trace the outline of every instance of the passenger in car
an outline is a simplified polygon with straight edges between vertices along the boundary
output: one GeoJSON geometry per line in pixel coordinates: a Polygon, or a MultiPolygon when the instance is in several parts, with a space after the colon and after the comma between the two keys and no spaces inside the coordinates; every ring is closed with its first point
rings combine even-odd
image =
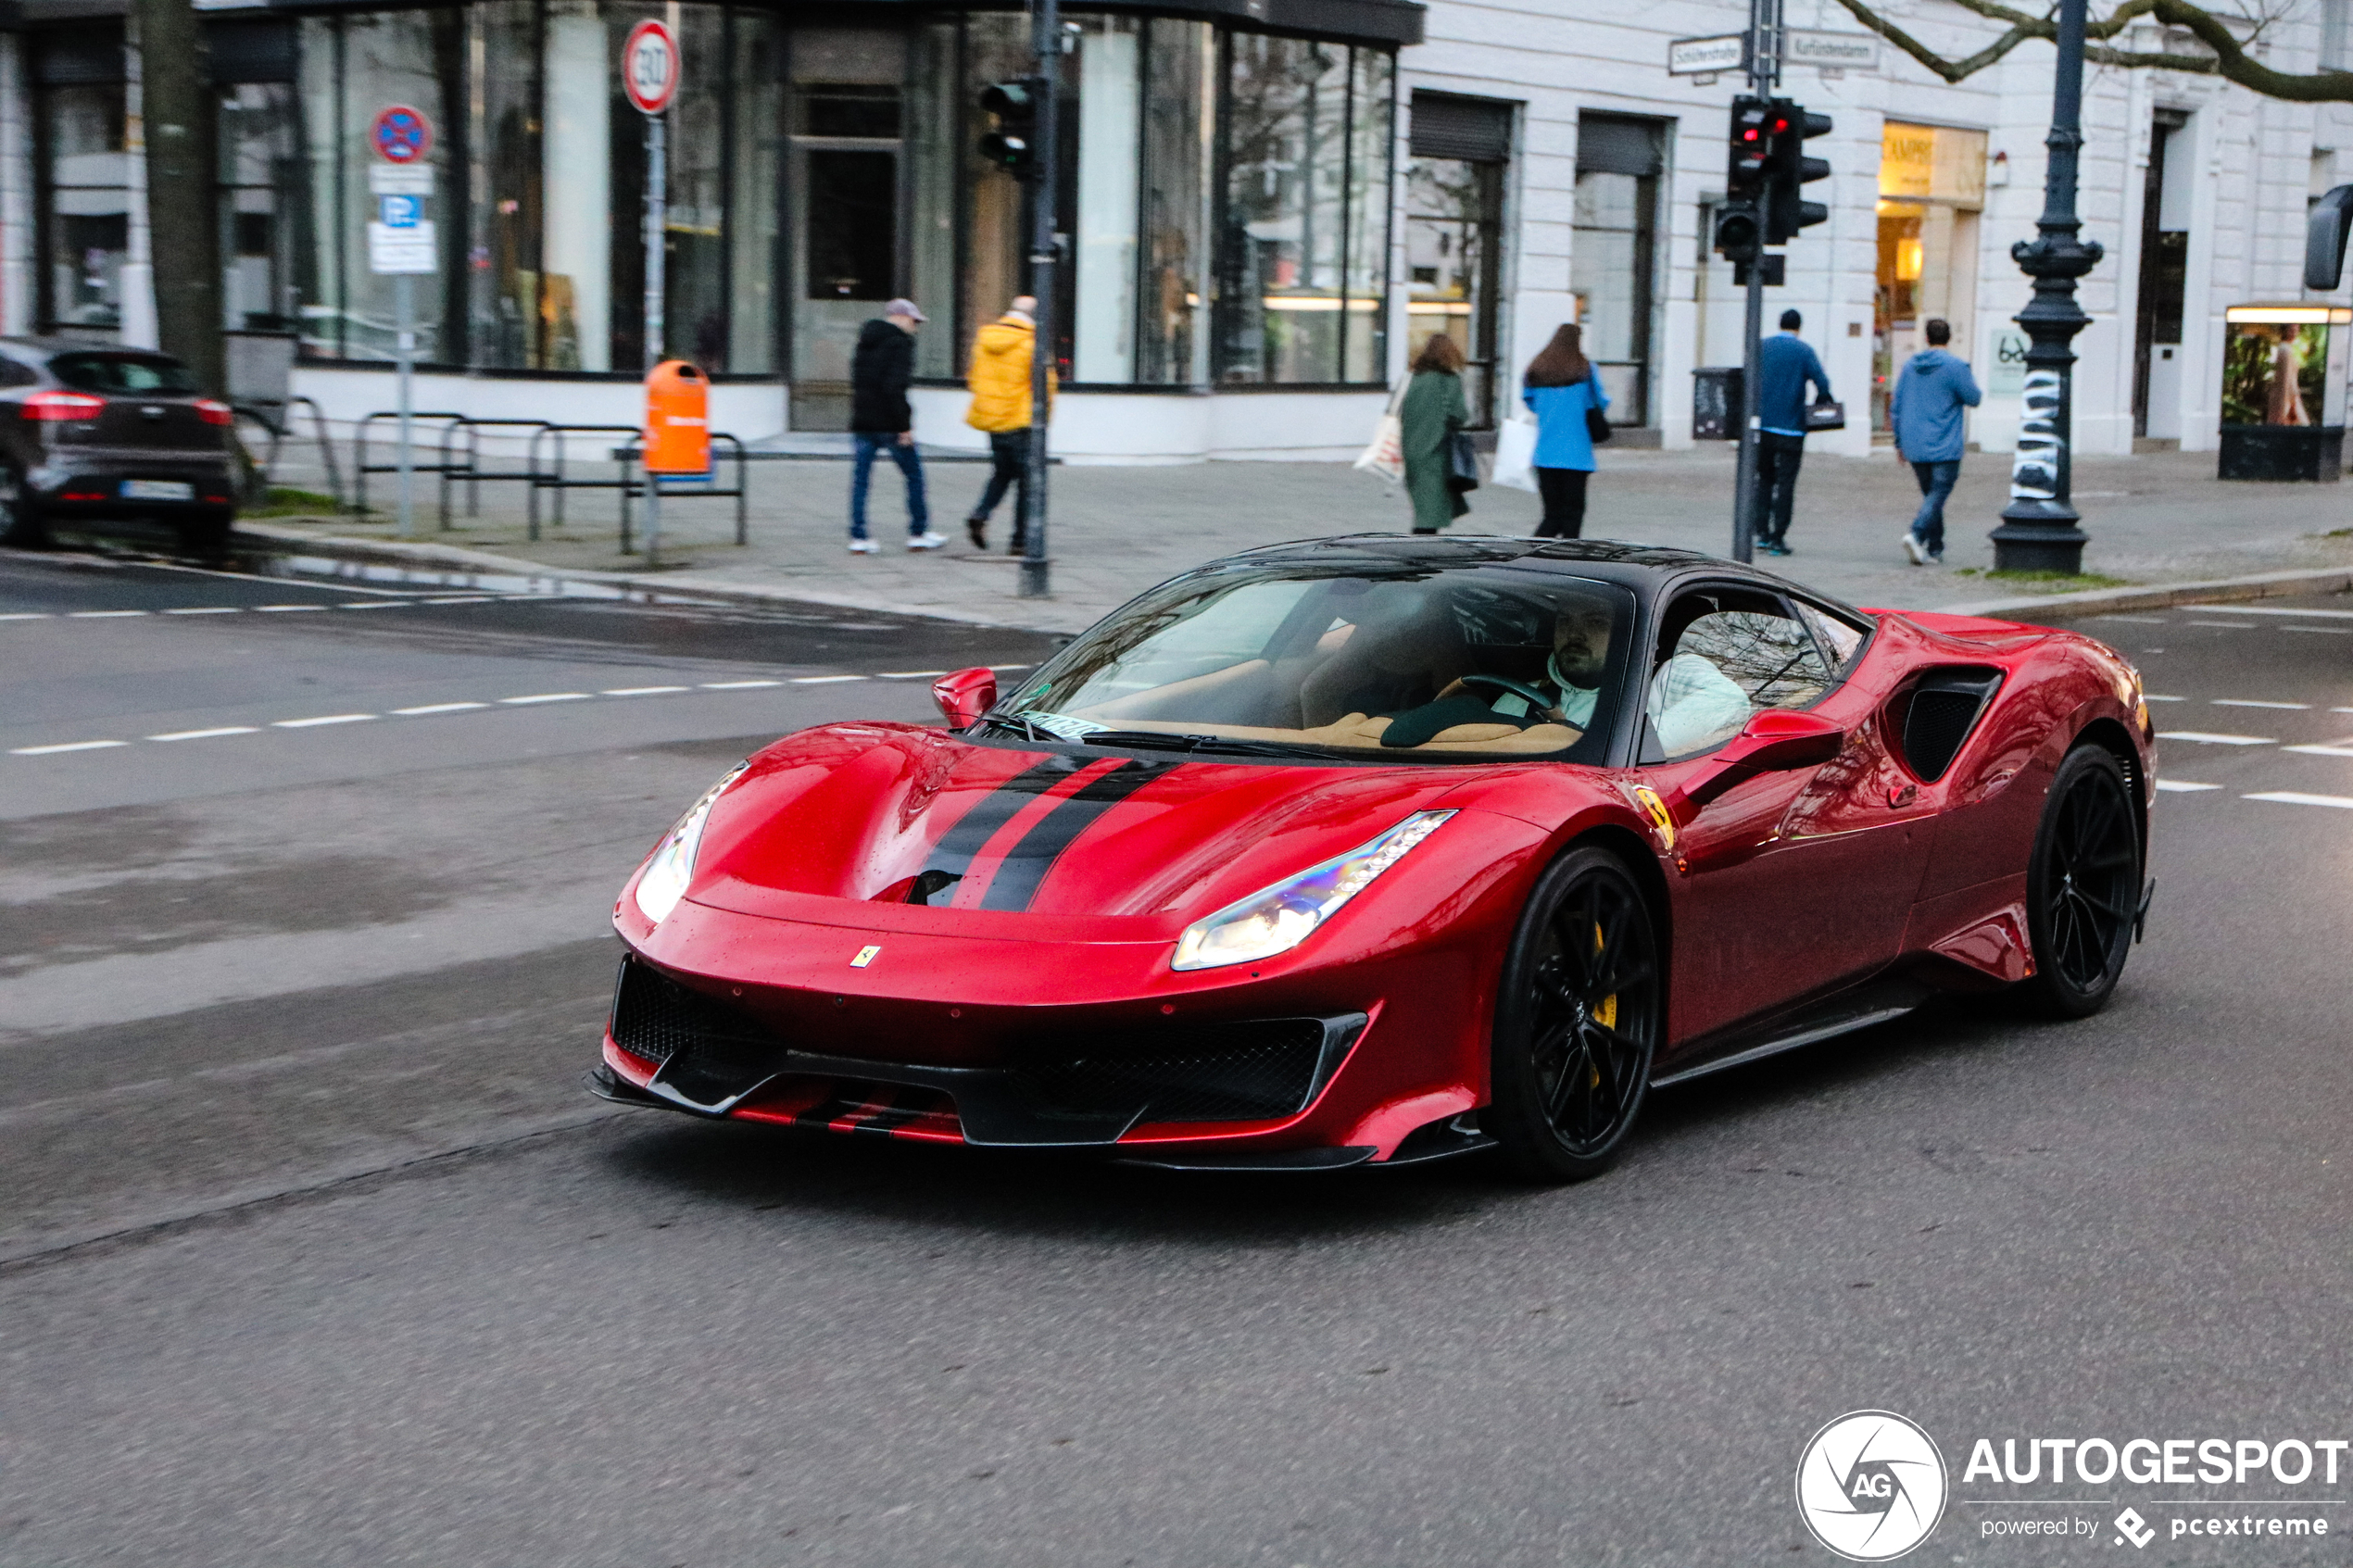
{"type": "Polygon", "coordinates": [[[1650,683],[1646,708],[1665,755],[1671,759],[1707,748],[1737,734],[1755,709],[1747,693],[1711,660],[1698,654],[1678,653],[1660,665],[1650,683]]]}

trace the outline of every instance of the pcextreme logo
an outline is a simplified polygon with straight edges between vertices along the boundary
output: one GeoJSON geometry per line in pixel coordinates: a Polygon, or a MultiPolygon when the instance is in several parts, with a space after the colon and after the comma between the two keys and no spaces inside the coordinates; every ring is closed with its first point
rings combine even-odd
{"type": "Polygon", "coordinates": [[[1906,1417],[1885,1411],[1860,1411],[1840,1416],[1818,1431],[1803,1450],[1795,1479],[1799,1511],[1811,1534],[1830,1551],[1854,1562],[1879,1562],[1901,1557],[1926,1540],[1942,1517],[1948,1496],[1947,1472],[1938,1449],[1924,1430],[1906,1417]]]}

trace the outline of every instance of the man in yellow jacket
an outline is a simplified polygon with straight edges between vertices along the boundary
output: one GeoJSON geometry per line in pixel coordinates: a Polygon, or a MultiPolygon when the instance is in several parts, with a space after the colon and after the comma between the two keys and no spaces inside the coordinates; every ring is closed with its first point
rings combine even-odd
{"type": "MultiPolygon", "coordinates": [[[[989,435],[993,469],[985,491],[966,521],[968,533],[975,547],[987,549],[987,523],[1009,487],[1016,487],[1016,504],[1010,553],[1020,554],[1026,546],[1026,476],[1032,412],[1032,370],[1036,332],[1034,297],[1022,295],[1002,318],[980,329],[975,342],[967,382],[973,397],[965,422],[989,435]]],[[[1058,378],[1049,365],[1049,413],[1058,378]]]]}

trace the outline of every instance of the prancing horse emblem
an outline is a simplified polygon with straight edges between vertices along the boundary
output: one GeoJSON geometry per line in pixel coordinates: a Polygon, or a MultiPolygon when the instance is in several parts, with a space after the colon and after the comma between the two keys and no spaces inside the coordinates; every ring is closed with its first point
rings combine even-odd
{"type": "Polygon", "coordinates": [[[878,955],[881,949],[878,945],[869,945],[862,947],[850,962],[850,967],[862,969],[869,966],[878,955]]]}

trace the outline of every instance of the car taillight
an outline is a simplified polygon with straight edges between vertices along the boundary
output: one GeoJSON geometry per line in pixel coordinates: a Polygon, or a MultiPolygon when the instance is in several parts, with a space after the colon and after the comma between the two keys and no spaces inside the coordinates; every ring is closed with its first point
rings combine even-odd
{"type": "Polygon", "coordinates": [[[195,400],[194,406],[200,417],[206,423],[216,426],[230,426],[233,420],[233,410],[230,405],[211,398],[200,398],[195,400]]]}
{"type": "Polygon", "coordinates": [[[102,414],[106,407],[106,399],[83,394],[56,391],[40,391],[28,395],[20,405],[23,417],[36,421],[59,422],[94,420],[102,414]]]}

